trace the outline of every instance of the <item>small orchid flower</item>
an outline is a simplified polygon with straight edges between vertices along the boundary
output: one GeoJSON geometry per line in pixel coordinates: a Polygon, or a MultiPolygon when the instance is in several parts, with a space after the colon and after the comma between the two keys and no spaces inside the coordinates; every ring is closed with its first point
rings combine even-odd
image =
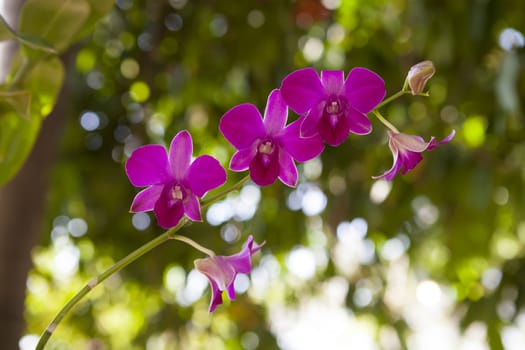
{"type": "Polygon", "coordinates": [[[429,142],[425,142],[420,136],[415,136],[402,133],[397,133],[390,130],[388,131],[389,141],[389,147],[392,152],[394,161],[392,168],[381,175],[373,177],[375,179],[383,178],[390,182],[400,170],[403,175],[405,174],[416,166],[423,158],[421,154],[424,151],[429,151],[440,145],[451,141],[455,134],[455,129],[444,139],[438,142],[432,136],[429,142]]]}
{"type": "Polygon", "coordinates": [[[426,60],[414,65],[410,68],[406,79],[411,91],[412,95],[417,95],[422,93],[427,81],[435,74],[435,67],[432,61],[426,60]]]}
{"type": "Polygon", "coordinates": [[[184,214],[193,221],[201,221],[201,212],[198,198],[204,196],[206,192],[223,184],[226,180],[226,173],[224,169],[216,159],[208,155],[199,156],[192,163],[192,154],[193,148],[191,136],[188,131],[180,131],[172,140],[168,153],[162,145],[148,145],[137,148],[131,155],[126,164],[126,172],[132,184],[138,187],[149,186],[136,195],[131,206],[130,212],[141,212],[153,210],[160,226],[167,229],[177,225],[184,214]]]}
{"type": "Polygon", "coordinates": [[[261,249],[264,244],[254,246],[253,237],[249,236],[246,244],[242,250],[237,254],[229,256],[212,256],[207,258],[195,260],[194,264],[197,270],[205,275],[209,280],[211,288],[212,294],[209,310],[211,314],[219,305],[223,303],[222,292],[226,290],[230,299],[234,301],[235,297],[234,281],[238,273],[242,273],[247,274],[251,272],[251,256],[261,249]]]}
{"type": "Polygon", "coordinates": [[[381,101],[386,93],[384,81],[379,75],[365,68],[355,68],[350,71],[345,81],[343,71],[322,71],[320,79],[315,69],[310,68],[304,68],[291,73],[282,81],[281,90],[284,99],[293,111],[301,115],[307,113],[300,129],[302,136],[309,137],[317,133],[322,137],[323,141],[332,146],[337,146],[347,139],[350,132],[355,134],[362,135],[370,133],[372,129],[371,123],[366,114],[373,110],[381,101]]]}
{"type": "Polygon", "coordinates": [[[263,118],[255,106],[249,103],[241,104],[232,108],[223,115],[219,124],[219,129],[224,136],[237,150],[230,162],[230,169],[234,171],[242,171],[249,169],[252,180],[260,186],[270,185],[278,178],[285,184],[291,187],[296,185],[298,178],[298,173],[294,160],[301,162],[307,161],[319,155],[325,149],[319,136],[301,137],[299,131],[301,118],[287,126],[288,109],[279,91],[274,89],[269,96],[263,118]]]}

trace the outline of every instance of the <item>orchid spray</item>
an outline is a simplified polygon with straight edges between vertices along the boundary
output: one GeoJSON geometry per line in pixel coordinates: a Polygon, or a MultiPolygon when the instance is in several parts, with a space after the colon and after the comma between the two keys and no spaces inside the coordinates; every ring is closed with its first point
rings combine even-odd
{"type": "Polygon", "coordinates": [[[423,90],[435,71],[434,63],[425,61],[412,67],[401,90],[385,99],[385,83],[378,74],[366,68],[358,67],[351,70],[346,77],[344,71],[321,71],[320,75],[312,68],[299,69],[284,77],[280,87],[270,92],[263,114],[254,104],[244,103],[233,107],[220,118],[219,129],[223,136],[236,149],[229,163],[230,170],[237,172],[250,172],[242,180],[210,197],[206,193],[226,183],[227,173],[218,160],[209,155],[201,155],[193,159],[193,143],[189,131],[181,131],[174,136],[168,149],[161,145],[146,145],[135,149],[127,161],[125,169],[131,183],[138,187],[144,187],[135,197],[131,205],[131,212],[154,211],[159,226],[167,230],[125,257],[86,284],[58,313],[40,337],[36,350],[43,349],[59,323],[83,297],[103,281],[164,242],[175,240],[185,243],[201,252],[205,257],[195,260],[195,268],[208,278],[211,289],[210,313],[215,311],[223,301],[223,291],[231,300],[235,299],[234,280],[239,273],[250,274],[252,267],[252,256],[260,251],[265,243],[256,244],[251,234],[238,254],[226,256],[219,255],[188,237],[177,234],[189,221],[202,221],[202,210],[240,188],[250,180],[260,186],[268,186],[278,180],[290,187],[296,186],[299,178],[296,162],[304,162],[319,156],[326,150],[324,144],[334,147],[341,146],[350,135],[368,135],[373,129],[368,115],[372,114],[387,127],[388,143],[394,159],[392,169],[377,177],[392,181],[399,172],[406,174],[422,160],[421,153],[451,141],[455,134],[454,130],[440,142],[433,137],[426,143],[421,136],[409,135],[401,132],[380,113],[380,109],[403,95],[428,96],[423,90]],[[289,108],[299,116],[288,124],[289,108]]]}

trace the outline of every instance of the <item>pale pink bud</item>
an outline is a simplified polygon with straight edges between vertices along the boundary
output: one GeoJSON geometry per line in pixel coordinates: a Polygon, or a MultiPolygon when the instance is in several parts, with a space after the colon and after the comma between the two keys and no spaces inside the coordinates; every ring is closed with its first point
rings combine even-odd
{"type": "Polygon", "coordinates": [[[413,95],[416,95],[422,92],[424,88],[427,81],[434,75],[435,71],[435,67],[432,61],[426,60],[415,65],[411,67],[408,73],[407,78],[408,84],[410,88],[413,95]]]}

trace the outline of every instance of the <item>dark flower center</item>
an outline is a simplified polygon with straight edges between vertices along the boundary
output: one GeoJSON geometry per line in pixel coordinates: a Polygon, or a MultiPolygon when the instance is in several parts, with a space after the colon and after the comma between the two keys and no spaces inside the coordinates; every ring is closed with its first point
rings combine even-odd
{"type": "Polygon", "coordinates": [[[267,140],[258,145],[258,152],[265,155],[270,155],[274,152],[275,148],[275,146],[272,141],[268,140],[267,140]]]}
{"type": "Polygon", "coordinates": [[[178,201],[185,202],[189,199],[188,192],[188,190],[183,186],[179,184],[175,184],[170,188],[168,193],[169,199],[172,205],[178,201]]]}
{"type": "Polygon", "coordinates": [[[334,129],[338,123],[340,118],[344,115],[345,105],[344,101],[337,96],[332,96],[327,99],[324,108],[323,118],[327,118],[329,125],[334,129]]]}

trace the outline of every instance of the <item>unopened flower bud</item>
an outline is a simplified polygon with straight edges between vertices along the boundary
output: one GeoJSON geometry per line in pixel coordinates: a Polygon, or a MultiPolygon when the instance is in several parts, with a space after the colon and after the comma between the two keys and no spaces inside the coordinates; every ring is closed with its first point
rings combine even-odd
{"type": "Polygon", "coordinates": [[[432,61],[426,60],[415,65],[411,67],[408,73],[407,78],[408,84],[411,90],[412,95],[416,95],[422,92],[424,88],[427,81],[434,75],[435,71],[435,67],[432,61]]]}

